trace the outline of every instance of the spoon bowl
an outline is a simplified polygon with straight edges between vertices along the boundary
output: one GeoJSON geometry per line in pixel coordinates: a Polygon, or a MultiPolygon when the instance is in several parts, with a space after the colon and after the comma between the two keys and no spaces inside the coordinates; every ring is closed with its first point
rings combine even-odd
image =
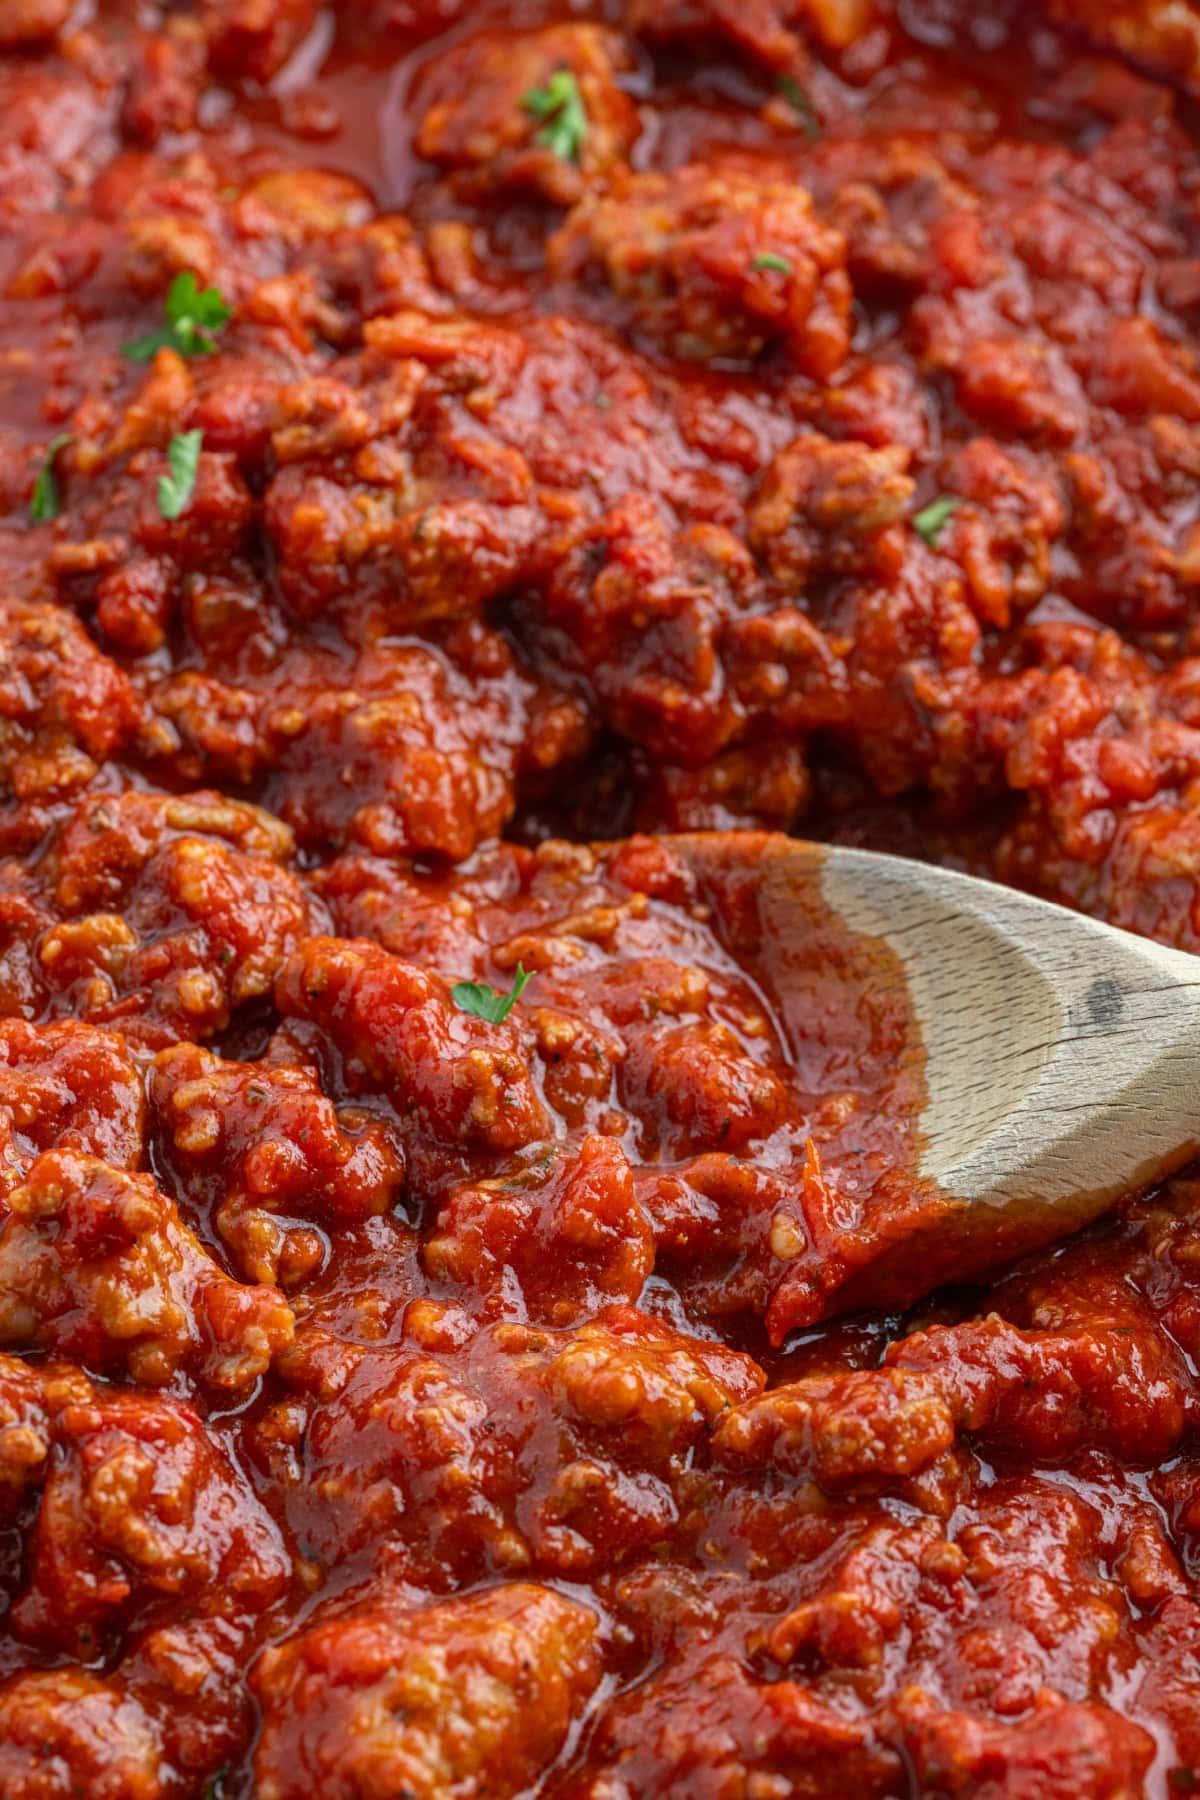
{"type": "Polygon", "coordinates": [[[852,1234],[855,1248],[833,1302],[838,1307],[906,1304],[944,1281],[965,1279],[1070,1233],[1106,1212],[1120,1196],[1169,1175],[1200,1150],[1200,960],[990,881],[891,855],[756,833],[682,835],[674,843],[703,884],[728,886],[735,873],[745,890],[737,907],[738,953],[749,958],[772,996],[793,1049],[809,1030],[829,964],[839,978],[853,962],[864,1006],[891,1022],[895,1082],[910,1113],[907,1164],[881,1195],[864,1199],[852,1234]]]}

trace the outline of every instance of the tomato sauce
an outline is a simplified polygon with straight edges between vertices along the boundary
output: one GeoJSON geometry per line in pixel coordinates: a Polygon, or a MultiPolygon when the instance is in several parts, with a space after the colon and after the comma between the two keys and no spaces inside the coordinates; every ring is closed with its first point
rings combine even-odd
{"type": "Polygon", "coordinates": [[[975,1287],[934,1288],[907,1311],[848,1311],[885,1226],[915,1222],[920,1066],[895,972],[813,906],[782,947],[756,880],[778,839],[674,834],[772,831],[901,851],[994,876],[1186,949],[1200,949],[1200,14],[1190,4],[928,0],[215,0],[0,0],[0,1797],[13,1800],[1157,1800],[1200,1791],[1200,1185],[1194,1170],[975,1287]]]}

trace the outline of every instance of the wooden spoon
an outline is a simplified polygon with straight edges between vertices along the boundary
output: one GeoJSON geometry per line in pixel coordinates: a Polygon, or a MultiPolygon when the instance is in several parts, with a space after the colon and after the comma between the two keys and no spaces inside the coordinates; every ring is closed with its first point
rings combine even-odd
{"type": "Polygon", "coordinates": [[[736,950],[756,965],[795,1045],[811,1015],[815,980],[811,940],[835,923],[868,959],[870,996],[900,1000],[908,1010],[897,1070],[910,1076],[915,1118],[903,1198],[865,1209],[858,1256],[824,1310],[869,1303],[903,1304],[946,1280],[966,1278],[1072,1231],[1103,1213],[1119,1196],[1169,1174],[1200,1148],[1200,960],[991,882],[894,856],[755,833],[693,834],[673,840],[710,888],[741,868],[754,895],[736,950]]]}

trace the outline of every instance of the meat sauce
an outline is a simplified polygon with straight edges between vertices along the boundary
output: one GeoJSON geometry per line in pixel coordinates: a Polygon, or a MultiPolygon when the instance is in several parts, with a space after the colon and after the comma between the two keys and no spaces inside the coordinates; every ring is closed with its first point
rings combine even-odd
{"type": "Polygon", "coordinates": [[[790,949],[790,985],[764,957],[755,876],[771,840],[665,838],[741,827],[900,850],[995,876],[1184,948],[1200,949],[1200,43],[1191,5],[949,0],[199,0],[193,6],[0,0],[0,1793],[4,1800],[1157,1800],[1200,1789],[1200,1179],[1129,1197],[1104,1224],[968,1289],[939,1290],[906,1313],[843,1311],[870,1248],[865,1199],[910,1196],[919,1086],[893,984],[816,909],[790,949]]]}

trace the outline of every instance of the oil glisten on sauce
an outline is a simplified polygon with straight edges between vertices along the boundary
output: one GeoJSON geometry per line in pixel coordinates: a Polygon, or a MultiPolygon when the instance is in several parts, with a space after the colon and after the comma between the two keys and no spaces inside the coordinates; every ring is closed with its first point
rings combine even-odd
{"type": "Polygon", "coordinates": [[[1157,1800],[1200,1791],[1200,1180],[1128,1198],[1107,1222],[973,1288],[937,1289],[905,1315],[838,1304],[910,1198],[919,1082],[868,956],[813,912],[799,1008],[771,984],[745,838],[694,854],[660,834],[742,828],[878,846],[987,873],[1190,950],[1200,943],[1200,10],[1180,0],[354,0],[0,1],[0,1797],[29,1800],[1157,1800]]]}

